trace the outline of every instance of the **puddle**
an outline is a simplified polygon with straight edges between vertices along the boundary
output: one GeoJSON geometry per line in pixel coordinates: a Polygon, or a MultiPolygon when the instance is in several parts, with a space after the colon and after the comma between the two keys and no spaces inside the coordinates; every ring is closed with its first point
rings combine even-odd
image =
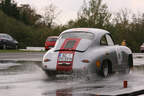
{"type": "Polygon", "coordinates": [[[144,65],[136,66],[134,66],[133,70],[128,75],[122,74],[115,74],[108,78],[99,78],[94,75],[91,76],[94,78],[90,78],[88,81],[86,78],[79,78],[76,76],[62,75],[58,75],[56,79],[49,79],[41,68],[41,62],[29,62],[23,61],[19,62],[7,61],[0,61],[0,95],[3,96],[11,96],[11,94],[14,94],[14,96],[111,96],[108,94],[113,94],[113,92],[121,90],[125,90],[123,88],[123,80],[127,80],[129,85],[128,86],[129,89],[138,89],[139,86],[143,86],[144,82],[144,75],[143,77],[144,69],[144,65]]]}
{"type": "Polygon", "coordinates": [[[2,76],[1,72],[6,73],[10,73],[8,74],[13,73],[22,73],[33,72],[37,71],[37,69],[41,68],[39,66],[42,64],[39,62],[31,62],[21,61],[19,62],[13,61],[14,62],[10,61],[0,61],[0,68],[1,66],[0,71],[0,73],[2,76]]]}

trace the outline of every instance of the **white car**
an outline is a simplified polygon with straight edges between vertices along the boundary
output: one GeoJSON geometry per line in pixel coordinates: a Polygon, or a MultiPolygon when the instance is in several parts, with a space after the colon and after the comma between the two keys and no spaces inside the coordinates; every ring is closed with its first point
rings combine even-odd
{"type": "Polygon", "coordinates": [[[46,53],[43,58],[43,69],[49,77],[50,76],[55,76],[58,74],[70,74],[76,72],[76,73],[87,74],[97,73],[98,75],[106,77],[112,73],[117,71],[121,72],[125,72],[129,71],[132,66],[133,68],[133,63],[132,54],[131,50],[128,47],[124,46],[114,45],[114,43],[109,32],[105,30],[93,28],[73,28],[75,29],[70,29],[65,31],[61,33],[56,43],[55,47],[46,52],[46,53]]]}
{"type": "Polygon", "coordinates": [[[140,47],[140,50],[143,54],[144,52],[144,42],[140,47]]]}

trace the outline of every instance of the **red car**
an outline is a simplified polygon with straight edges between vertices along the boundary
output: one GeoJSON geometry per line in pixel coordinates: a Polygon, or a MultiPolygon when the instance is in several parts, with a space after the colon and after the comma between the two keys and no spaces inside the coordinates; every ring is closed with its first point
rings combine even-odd
{"type": "Polygon", "coordinates": [[[144,52],[144,42],[140,47],[140,51],[143,52],[144,52]]]}
{"type": "Polygon", "coordinates": [[[58,39],[58,36],[50,36],[46,39],[45,46],[45,50],[48,50],[54,47],[55,44],[57,39],[58,39]]]}

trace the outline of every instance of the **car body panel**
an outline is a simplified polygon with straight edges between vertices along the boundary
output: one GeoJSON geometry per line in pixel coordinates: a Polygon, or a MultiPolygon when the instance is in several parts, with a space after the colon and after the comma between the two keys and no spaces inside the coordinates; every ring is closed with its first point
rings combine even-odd
{"type": "Polygon", "coordinates": [[[143,52],[144,52],[144,42],[140,47],[140,51],[143,52]]]}
{"type": "MultiPolygon", "coordinates": [[[[43,60],[43,69],[46,70],[60,71],[64,71],[64,75],[65,73],[66,75],[67,71],[80,71],[90,73],[97,73],[100,71],[101,71],[104,61],[108,61],[110,64],[112,68],[111,69],[112,72],[115,72],[123,70],[127,68],[128,66],[128,59],[130,54],[132,54],[131,50],[128,47],[124,46],[114,45],[112,44],[113,42],[107,39],[110,38],[110,33],[107,31],[101,29],[91,28],[75,28],[73,29],[67,30],[61,33],[58,40],[57,41],[55,47],[50,50],[44,55],[43,60]],[[101,42],[103,37],[106,37],[108,45],[101,45],[101,42]],[[92,36],[86,36],[82,35],[83,33],[86,34],[89,33],[93,34],[93,38],[88,38],[92,36]],[[67,38],[63,38],[65,35],[70,33],[67,38]],[[95,63],[98,61],[100,62],[100,66],[99,66],[95,63]],[[49,62],[45,62],[45,59],[50,59],[50,61],[49,62]],[[62,61],[59,61],[59,58],[62,58],[62,61]],[[80,34],[78,33],[82,33],[82,34],[80,34]],[[61,65],[58,64],[60,63],[61,65]]],[[[61,73],[56,73],[59,74],[61,73]]]]}

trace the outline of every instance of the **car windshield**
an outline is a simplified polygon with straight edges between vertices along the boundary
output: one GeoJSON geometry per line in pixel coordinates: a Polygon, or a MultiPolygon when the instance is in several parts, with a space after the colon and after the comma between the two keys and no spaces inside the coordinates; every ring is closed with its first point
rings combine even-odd
{"type": "Polygon", "coordinates": [[[66,33],[62,34],[60,38],[62,39],[71,38],[76,38],[87,39],[91,40],[95,37],[94,36],[92,33],[86,32],[68,32],[70,33],[66,33]]]}
{"type": "Polygon", "coordinates": [[[11,37],[5,34],[0,34],[0,38],[4,38],[11,39],[11,37]]]}
{"type": "Polygon", "coordinates": [[[47,41],[56,41],[58,39],[56,38],[48,38],[47,41]]]}
{"type": "Polygon", "coordinates": [[[6,38],[6,35],[2,34],[0,34],[0,37],[6,38]]]}

